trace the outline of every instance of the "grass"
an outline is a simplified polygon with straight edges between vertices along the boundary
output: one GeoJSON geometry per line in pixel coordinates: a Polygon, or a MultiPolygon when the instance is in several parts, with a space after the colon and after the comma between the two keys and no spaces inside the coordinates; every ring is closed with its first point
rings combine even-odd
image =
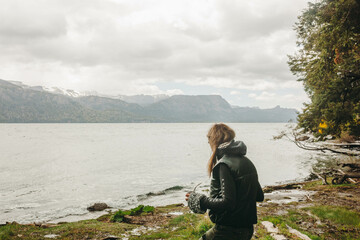
{"type": "MultiPolygon", "coordinates": [[[[140,236],[132,236],[128,233],[133,229],[139,227],[139,225],[115,222],[108,222],[116,213],[109,213],[97,219],[80,221],[71,223],[65,223],[49,228],[44,228],[36,226],[16,224],[16,223],[0,226],[0,240],[17,239],[26,239],[33,240],[44,239],[44,236],[48,234],[54,234],[58,235],[57,239],[102,239],[109,235],[119,236],[120,237],[127,233],[130,240],[137,239],[170,239],[174,240],[183,239],[196,240],[200,238],[206,231],[210,229],[213,225],[207,216],[203,215],[188,213],[185,212],[184,214],[173,218],[168,223],[164,223],[159,229],[153,230],[149,230],[144,234],[140,236]]],[[[155,208],[154,214],[164,214],[174,211],[184,211],[184,207],[177,205],[168,206],[155,208]]]]}
{"type": "Polygon", "coordinates": [[[315,221],[313,218],[308,215],[302,212],[298,212],[297,210],[290,210],[287,214],[279,216],[267,216],[262,218],[261,220],[264,221],[268,221],[273,223],[279,230],[281,234],[285,236],[289,239],[296,239],[289,231],[287,226],[291,227],[291,228],[295,229],[311,238],[313,240],[317,240],[328,239],[326,238],[322,238],[309,232],[309,231],[304,230],[299,224],[303,223],[304,222],[310,222],[315,221]]]}
{"type": "Polygon", "coordinates": [[[317,187],[322,185],[322,181],[320,180],[317,180],[315,181],[306,182],[308,183],[304,184],[303,189],[305,190],[309,190],[317,187]]]}
{"type": "Polygon", "coordinates": [[[207,217],[203,215],[188,213],[177,217],[170,220],[168,224],[162,228],[158,230],[153,232],[149,231],[146,235],[138,236],[133,236],[129,238],[130,240],[135,239],[165,239],[178,240],[183,239],[196,240],[200,238],[206,231],[210,229],[213,225],[207,217]]]}
{"type": "MultiPolygon", "coordinates": [[[[303,209],[297,209],[289,210],[286,214],[278,216],[260,216],[259,222],[264,221],[269,221],[279,228],[280,233],[290,239],[297,239],[287,230],[289,226],[305,234],[314,240],[337,239],[360,239],[360,218],[359,214],[343,207],[327,206],[314,206],[303,209]],[[324,230],[324,234],[319,235],[304,227],[301,223],[311,223],[315,226],[316,216],[322,220],[324,223],[315,227],[324,230]],[[329,228],[329,224],[331,225],[335,224],[336,228],[329,228]],[[307,211],[313,214],[309,215],[307,211]]],[[[28,239],[32,240],[43,239],[45,234],[54,234],[59,235],[58,239],[101,239],[109,235],[119,236],[140,226],[123,223],[119,223],[105,222],[97,220],[86,220],[77,222],[61,224],[50,228],[43,228],[34,226],[22,225],[13,223],[4,226],[0,226],[0,240],[17,239],[28,239]]],[[[203,234],[211,228],[213,224],[206,215],[187,213],[171,219],[168,223],[155,230],[150,230],[140,236],[128,236],[129,240],[140,239],[161,239],[178,240],[182,239],[195,240],[199,239],[203,234]]],[[[261,224],[257,224],[256,239],[265,240],[274,240],[261,224]]],[[[173,205],[172,206],[156,208],[154,212],[159,212],[164,213],[180,209],[173,205]]],[[[112,213],[98,219],[108,219],[115,213],[112,213]]]]}
{"type": "Polygon", "coordinates": [[[349,183],[351,184],[347,183],[339,184],[335,185],[331,183],[333,177],[327,177],[327,182],[330,184],[326,185],[323,185],[321,180],[318,180],[305,183],[302,189],[305,190],[319,190],[323,189],[344,188],[357,188],[358,186],[357,184],[349,183]]]}
{"type": "MultiPolygon", "coordinates": [[[[132,236],[129,232],[133,229],[139,227],[139,225],[115,222],[109,221],[116,215],[116,211],[102,216],[97,219],[80,221],[71,223],[64,223],[49,228],[27,225],[22,225],[14,223],[0,226],[0,240],[17,239],[27,239],[31,240],[44,239],[44,235],[51,234],[59,235],[57,239],[102,239],[109,235],[121,237],[126,233],[129,240],[140,239],[161,239],[178,240],[182,239],[197,240],[208,230],[213,226],[207,215],[189,213],[187,208],[178,204],[173,205],[153,208],[145,206],[141,206],[127,211],[128,215],[152,216],[153,214],[157,217],[166,215],[171,212],[182,212],[185,214],[175,217],[167,218],[159,224],[160,228],[153,230],[148,230],[140,236],[132,236]]],[[[360,214],[349,207],[345,207],[326,205],[321,205],[322,198],[317,199],[314,194],[312,204],[318,204],[316,205],[303,204],[302,202],[286,204],[281,206],[273,203],[267,203],[263,206],[259,206],[259,222],[264,221],[270,221],[279,229],[280,233],[290,239],[298,239],[288,231],[288,226],[299,231],[314,240],[343,239],[360,239],[360,214]],[[286,210],[281,213],[279,216],[279,210],[286,210]]],[[[333,186],[329,185],[323,186],[320,181],[313,181],[305,184],[304,189],[319,191],[318,194],[325,193],[329,194],[341,191],[347,194],[356,193],[359,186],[349,184],[333,186]]],[[[256,228],[256,234],[255,239],[266,240],[273,240],[273,238],[260,223],[256,228]]],[[[334,204],[339,204],[348,205],[343,196],[343,202],[335,202],[334,204]]],[[[358,195],[354,195],[350,200],[354,201],[358,199],[358,195]]],[[[333,204],[328,201],[324,204],[333,204]]]]}
{"type": "Polygon", "coordinates": [[[60,236],[59,238],[64,240],[71,239],[82,239],[86,238],[93,239],[99,236],[112,235],[119,235],[132,228],[137,227],[128,224],[110,223],[106,223],[95,220],[86,220],[78,222],[62,224],[54,227],[48,228],[42,228],[37,226],[23,225],[18,224],[14,223],[5,225],[0,227],[0,240],[17,239],[27,239],[31,240],[44,239],[44,235],[51,234],[55,234],[60,236]]]}
{"type": "MultiPolygon", "coordinates": [[[[289,210],[288,213],[280,216],[267,216],[261,217],[260,221],[270,221],[279,229],[280,233],[290,239],[294,239],[294,236],[291,235],[288,230],[288,226],[297,230],[314,240],[341,239],[360,239],[360,214],[345,207],[333,206],[324,206],[320,205],[306,208],[289,210]],[[316,229],[324,232],[321,234],[314,232],[316,229]],[[318,223],[317,219],[321,219],[321,224],[318,223]],[[303,223],[309,224],[304,226],[303,223]]],[[[263,235],[262,239],[266,239],[263,235]]],[[[261,233],[261,228],[258,228],[261,233]]]]}
{"type": "Polygon", "coordinates": [[[308,208],[312,213],[320,218],[320,219],[325,220],[329,220],[338,224],[350,225],[356,227],[360,227],[360,214],[342,207],[328,206],[315,206],[317,207],[312,207],[308,208]]]}

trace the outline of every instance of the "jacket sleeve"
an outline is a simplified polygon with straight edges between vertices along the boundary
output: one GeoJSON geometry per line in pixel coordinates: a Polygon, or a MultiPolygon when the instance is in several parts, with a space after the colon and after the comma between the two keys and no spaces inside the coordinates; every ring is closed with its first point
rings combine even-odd
{"type": "Polygon", "coordinates": [[[263,191],[259,182],[258,183],[257,191],[256,200],[257,202],[261,202],[264,201],[264,195],[263,191]]]}
{"type": "Polygon", "coordinates": [[[192,212],[202,214],[206,212],[206,209],[202,209],[200,206],[200,202],[202,198],[207,197],[203,194],[200,194],[195,192],[191,192],[189,197],[188,204],[189,207],[192,212]]]}
{"type": "Polygon", "coordinates": [[[230,170],[228,166],[224,164],[220,164],[219,167],[219,176],[221,187],[221,194],[220,198],[215,198],[205,197],[201,198],[200,205],[203,210],[207,209],[216,210],[214,211],[221,210],[231,210],[235,207],[236,199],[236,188],[235,181],[232,176],[230,170]]]}

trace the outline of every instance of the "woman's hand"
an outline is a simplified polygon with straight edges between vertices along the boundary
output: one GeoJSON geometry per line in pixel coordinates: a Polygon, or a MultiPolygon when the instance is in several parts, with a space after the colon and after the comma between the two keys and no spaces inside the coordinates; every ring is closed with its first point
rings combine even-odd
{"type": "Polygon", "coordinates": [[[185,197],[186,196],[185,200],[188,201],[189,200],[190,192],[186,193],[185,197]]]}
{"type": "Polygon", "coordinates": [[[201,209],[200,203],[201,205],[201,199],[205,197],[207,197],[203,194],[197,193],[193,191],[189,192],[184,196],[186,196],[185,200],[188,201],[188,206],[192,212],[193,211],[194,213],[198,213],[202,214],[206,212],[206,209],[201,209]]]}

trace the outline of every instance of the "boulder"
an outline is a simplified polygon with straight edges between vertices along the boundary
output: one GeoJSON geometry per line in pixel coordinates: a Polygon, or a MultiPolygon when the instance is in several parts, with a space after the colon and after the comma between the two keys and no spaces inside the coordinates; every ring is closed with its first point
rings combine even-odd
{"type": "Polygon", "coordinates": [[[101,211],[107,208],[109,208],[109,206],[105,203],[97,203],[93,204],[94,205],[88,207],[87,210],[90,211],[101,211]]]}

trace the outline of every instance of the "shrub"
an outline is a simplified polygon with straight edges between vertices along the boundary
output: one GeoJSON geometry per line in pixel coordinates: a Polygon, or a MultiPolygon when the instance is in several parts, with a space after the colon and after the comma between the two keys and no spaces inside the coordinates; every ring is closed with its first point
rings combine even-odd
{"type": "Polygon", "coordinates": [[[124,220],[124,216],[127,215],[133,216],[137,216],[143,213],[150,213],[154,212],[155,208],[152,206],[148,206],[140,205],[128,211],[126,211],[118,210],[110,219],[111,222],[121,222],[124,220]]]}

